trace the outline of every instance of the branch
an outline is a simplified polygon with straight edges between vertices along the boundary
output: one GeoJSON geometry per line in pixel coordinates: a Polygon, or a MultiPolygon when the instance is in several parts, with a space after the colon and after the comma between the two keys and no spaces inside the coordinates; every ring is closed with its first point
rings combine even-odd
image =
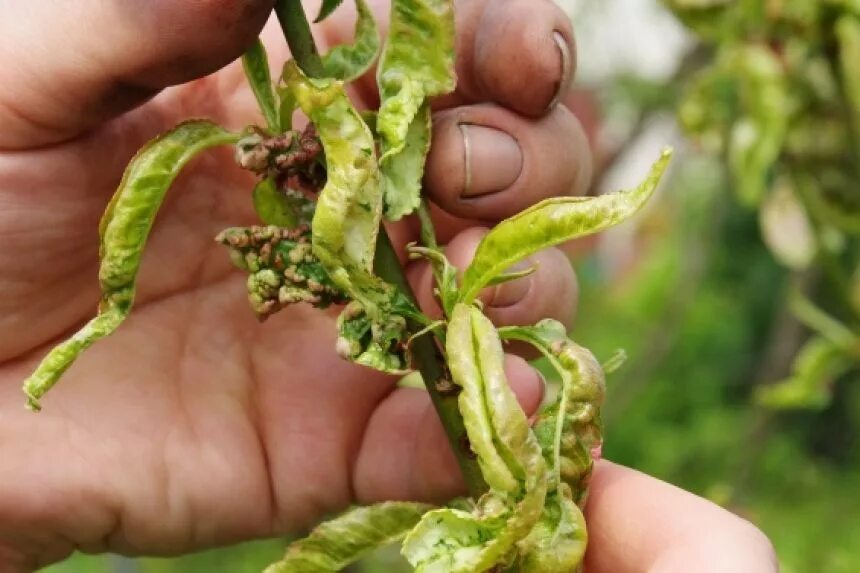
{"type": "MultiPolygon", "coordinates": [[[[478,497],[488,489],[474,455],[470,448],[462,417],[459,411],[457,396],[447,370],[445,360],[431,332],[414,339],[412,353],[434,406],[443,425],[471,495],[478,497]]],[[[293,57],[308,77],[321,77],[324,73],[322,62],[312,36],[309,23],[300,0],[276,0],[275,10],[293,57]]],[[[374,263],[374,272],[384,280],[396,286],[411,300],[415,303],[415,296],[405,276],[394,248],[383,226],[379,234],[374,263]]],[[[419,325],[411,324],[413,332],[419,330],[419,325]]]]}

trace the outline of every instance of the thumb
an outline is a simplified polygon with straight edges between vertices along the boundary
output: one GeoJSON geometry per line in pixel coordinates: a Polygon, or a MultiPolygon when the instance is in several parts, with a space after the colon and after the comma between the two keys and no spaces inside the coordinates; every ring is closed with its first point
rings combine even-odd
{"type": "Polygon", "coordinates": [[[0,86],[0,149],[21,149],[65,141],[147,100],[164,87],[186,82],[217,70],[239,56],[261,30],[272,8],[273,0],[72,0],[61,2],[27,2],[0,0],[0,86]]]}

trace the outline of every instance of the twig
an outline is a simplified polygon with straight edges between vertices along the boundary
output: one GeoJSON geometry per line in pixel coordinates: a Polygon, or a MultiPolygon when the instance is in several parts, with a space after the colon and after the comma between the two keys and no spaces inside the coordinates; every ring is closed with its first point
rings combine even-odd
{"type": "MultiPolygon", "coordinates": [[[[412,354],[434,406],[443,425],[471,495],[478,496],[488,490],[476,460],[470,449],[463,421],[444,358],[431,332],[416,338],[412,344],[412,354]]],[[[278,0],[275,4],[275,10],[293,57],[301,69],[310,77],[324,76],[322,62],[312,36],[309,23],[300,0],[278,0]]],[[[402,269],[394,248],[384,228],[380,228],[373,270],[384,280],[394,285],[414,302],[415,297],[402,269]]],[[[409,325],[416,332],[421,326],[409,325]]]]}

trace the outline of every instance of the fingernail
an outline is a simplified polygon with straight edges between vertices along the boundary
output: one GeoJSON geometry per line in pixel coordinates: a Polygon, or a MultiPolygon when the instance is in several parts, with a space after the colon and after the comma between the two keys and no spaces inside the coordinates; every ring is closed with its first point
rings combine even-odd
{"type": "Polygon", "coordinates": [[[463,140],[464,158],[464,183],[462,197],[473,197],[490,194],[507,189],[519,178],[523,163],[523,154],[518,142],[507,133],[494,128],[470,124],[460,124],[459,126],[463,140]]]}
{"type": "Polygon", "coordinates": [[[549,104],[548,109],[553,109],[559,102],[569,89],[572,78],[573,65],[571,52],[567,41],[563,35],[557,31],[553,33],[553,38],[558,47],[561,58],[561,74],[558,88],[556,94],[549,104]]]}
{"type": "MultiPolygon", "coordinates": [[[[496,308],[502,308],[512,306],[523,300],[531,290],[534,274],[529,275],[506,282],[494,287],[488,303],[489,306],[496,308]]],[[[514,272],[523,271],[533,267],[537,264],[529,259],[527,259],[511,267],[507,272],[514,272]]]]}

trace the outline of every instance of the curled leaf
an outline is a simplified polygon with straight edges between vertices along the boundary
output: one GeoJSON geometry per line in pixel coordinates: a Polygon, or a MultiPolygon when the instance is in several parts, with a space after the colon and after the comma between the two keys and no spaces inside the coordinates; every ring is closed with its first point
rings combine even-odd
{"type": "Polygon", "coordinates": [[[410,336],[405,318],[398,313],[387,313],[379,319],[374,320],[364,310],[360,302],[354,301],[347,306],[339,317],[337,323],[339,336],[337,342],[336,350],[341,357],[361,365],[391,374],[407,374],[411,362],[408,350],[408,340],[410,336]]]}
{"type": "MultiPolygon", "coordinates": [[[[850,107],[851,117],[854,126],[855,138],[860,139],[860,70],[857,65],[860,54],[860,18],[856,15],[844,15],[836,22],[836,33],[839,44],[840,64],[845,95],[850,107]]],[[[855,142],[860,146],[860,141],[855,142]]]]}
{"type": "Polygon", "coordinates": [[[430,148],[431,130],[431,116],[429,104],[425,103],[420,109],[408,128],[404,147],[399,153],[383,156],[380,164],[381,180],[384,197],[384,215],[389,220],[395,221],[417,210],[421,200],[421,186],[427,154],[430,148]]]}
{"type": "Polygon", "coordinates": [[[582,503],[587,493],[587,486],[594,460],[602,445],[602,433],[600,419],[600,411],[605,395],[605,382],[604,373],[599,363],[590,351],[568,339],[563,324],[548,318],[531,327],[506,327],[499,330],[504,340],[518,340],[531,344],[545,356],[561,378],[561,389],[555,402],[540,413],[533,427],[548,465],[553,469],[554,483],[565,482],[570,486],[575,502],[582,503]]]}
{"type": "Polygon", "coordinates": [[[757,205],[764,196],[771,183],[775,164],[779,158],[786,140],[793,107],[783,66],[776,55],[766,47],[755,45],[748,45],[729,56],[731,67],[742,80],[741,100],[744,114],[731,129],[728,153],[729,166],[734,176],[736,192],[741,200],[748,205],[757,205]]]}
{"type": "Polygon", "coordinates": [[[672,152],[667,149],[653,166],[645,181],[634,189],[592,197],[571,197],[548,199],[500,223],[485,236],[479,244],[472,262],[464,274],[459,301],[469,303],[475,299],[480,291],[512,265],[541,250],[568,240],[592,234],[618,224],[636,213],[651,196],[668,165],[672,152]]]}
{"type": "Polygon", "coordinates": [[[280,127],[279,108],[276,102],[266,51],[261,41],[259,39],[242,55],[242,64],[247,79],[269,128],[272,132],[278,132],[280,127]]]}
{"type": "Polygon", "coordinates": [[[102,292],[97,316],[67,340],[54,348],[25,382],[24,387],[30,409],[39,410],[38,401],[57,381],[80,354],[94,342],[112,333],[123,321],[131,309],[135,294],[135,282],[145,244],[155,218],[166,192],[183,167],[193,158],[206,149],[221,145],[235,143],[237,136],[208,121],[196,120],[182,123],[146,144],[135,156],[126,169],[122,179],[100,222],[100,258],[99,280],[102,292]]]}
{"type": "Polygon", "coordinates": [[[326,76],[345,81],[352,81],[361,76],[369,70],[378,56],[381,46],[380,35],[372,12],[365,0],[356,0],[357,16],[353,43],[336,46],[322,57],[322,63],[326,76]]]}
{"type": "Polygon", "coordinates": [[[476,307],[460,304],[453,311],[446,339],[446,349],[453,382],[461,388],[459,402],[471,447],[477,456],[483,475],[491,490],[472,512],[448,508],[428,512],[404,541],[403,553],[419,573],[452,572],[480,572],[505,563],[510,559],[516,544],[531,531],[541,514],[547,490],[546,467],[538,442],[504,375],[501,343],[491,322],[476,307]]]}
{"type": "Polygon", "coordinates": [[[310,241],[310,229],[306,224],[293,229],[288,229],[271,226],[227,229],[218,235],[216,241],[230,248],[232,260],[236,266],[249,272],[247,284],[249,298],[252,308],[260,319],[264,319],[288,305],[305,301],[319,308],[325,308],[333,304],[343,304],[346,300],[345,294],[335,286],[320,263],[313,254],[310,241]]]}
{"type": "Polygon", "coordinates": [[[587,542],[587,533],[581,509],[585,502],[594,461],[603,445],[599,411],[605,392],[604,375],[600,365],[589,351],[568,339],[563,324],[553,320],[545,320],[532,327],[507,327],[499,330],[505,340],[518,340],[529,343],[542,352],[561,378],[561,389],[555,402],[540,413],[534,425],[534,430],[551,473],[550,488],[540,520],[528,537],[518,543],[520,570],[538,573],[558,571],[574,571],[582,562],[587,542]]]}
{"type": "Polygon", "coordinates": [[[758,403],[770,408],[779,409],[822,409],[829,405],[832,394],[832,387],[837,378],[850,370],[853,365],[850,356],[839,346],[822,337],[815,337],[806,343],[795,359],[790,377],[778,383],[757,388],[755,397],[758,403]]]}
{"type": "Polygon", "coordinates": [[[381,163],[383,172],[386,203],[386,216],[395,220],[413,211],[419,204],[420,183],[429,137],[429,110],[425,105],[425,99],[454,91],[455,84],[454,59],[455,37],[453,2],[449,0],[392,0],[389,34],[380,61],[377,77],[381,100],[377,123],[377,131],[381,139],[381,163]],[[405,151],[408,155],[402,158],[396,157],[405,151]]]}
{"type": "Polygon", "coordinates": [[[518,543],[519,554],[518,569],[521,573],[552,573],[576,571],[583,561],[588,539],[585,519],[582,511],[573,500],[569,486],[563,482],[556,491],[548,494],[541,517],[528,536],[518,543]]]}
{"type": "Polygon", "coordinates": [[[313,202],[307,199],[299,193],[290,190],[282,191],[278,190],[272,178],[267,177],[258,182],[254,189],[252,196],[255,210],[265,224],[285,228],[294,228],[301,224],[310,223],[314,208],[313,202]]]}
{"type": "Polygon", "coordinates": [[[340,571],[369,552],[399,540],[418,522],[422,515],[432,508],[424,504],[405,502],[386,502],[370,506],[355,508],[332,520],[321,524],[307,537],[291,544],[282,560],[269,566],[264,573],[334,573],[340,571]]]}
{"type": "Polygon", "coordinates": [[[364,309],[373,314],[374,302],[367,300],[368,291],[382,288],[372,276],[372,267],[382,210],[382,198],[376,161],[375,143],[369,129],[348,99],[340,81],[311,79],[304,75],[297,65],[291,61],[284,68],[284,81],[291,90],[298,104],[315,125],[326,154],[328,179],[319,196],[312,226],[314,251],[336,284],[366,304],[364,309]]]}
{"type": "Polygon", "coordinates": [[[503,350],[494,326],[477,308],[461,304],[455,307],[449,324],[446,342],[448,361],[454,383],[463,388],[458,399],[472,449],[477,456],[485,479],[493,491],[514,495],[522,490],[522,483],[529,474],[528,467],[537,463],[533,456],[541,452],[526,418],[507,382],[503,364],[503,350]]]}

